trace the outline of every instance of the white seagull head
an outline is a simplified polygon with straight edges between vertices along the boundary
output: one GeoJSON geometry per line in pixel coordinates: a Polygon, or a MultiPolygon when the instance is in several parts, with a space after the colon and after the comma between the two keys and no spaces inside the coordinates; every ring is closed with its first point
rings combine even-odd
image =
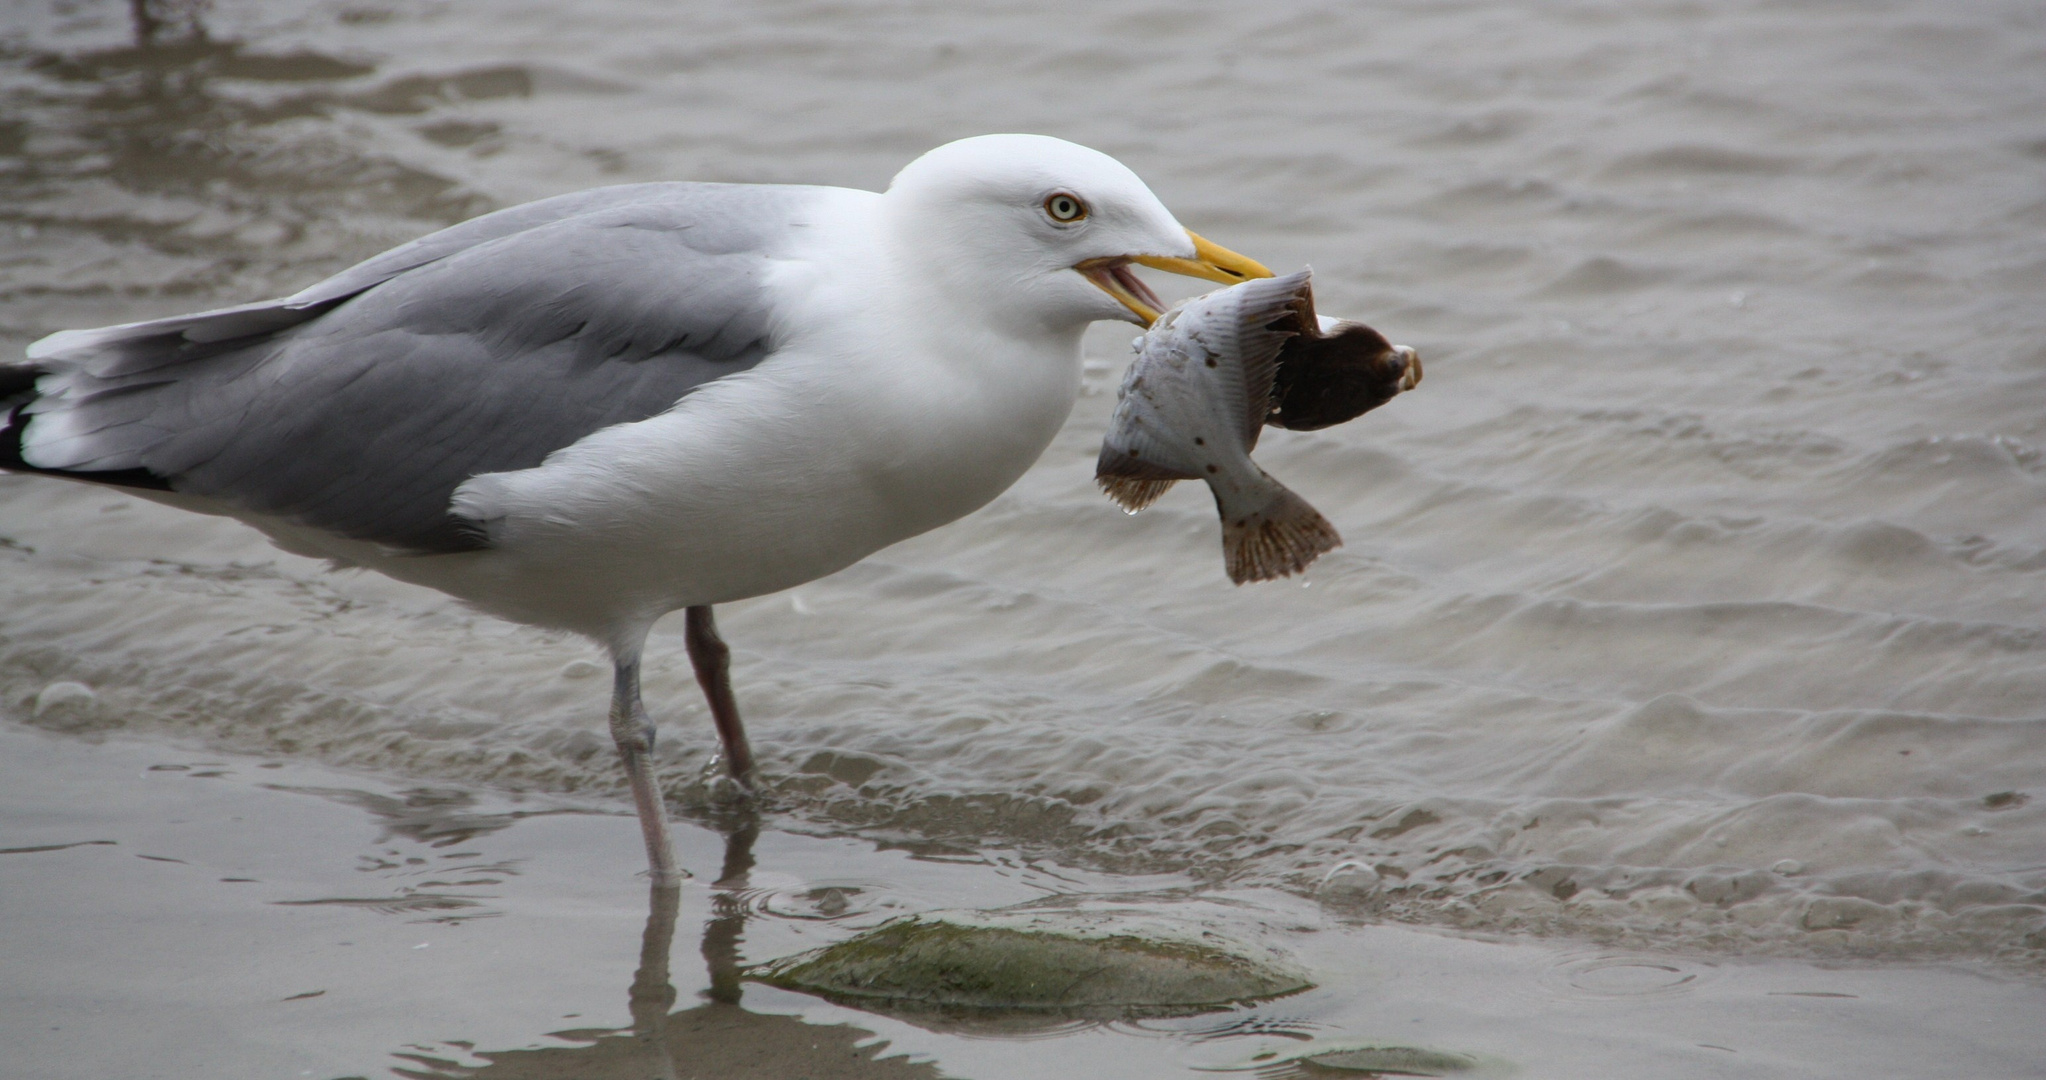
{"type": "Polygon", "coordinates": [[[1209,242],[1185,229],[1133,171],[1109,156],[1071,142],[1039,135],[999,134],[958,140],[929,151],[898,172],[885,195],[889,228],[902,251],[943,290],[1006,322],[1035,324],[1053,332],[1073,331],[1092,321],[1117,318],[1149,326],[1165,305],[1128,269],[1132,263],[1227,283],[1272,275],[1263,265],[1209,242]]]}

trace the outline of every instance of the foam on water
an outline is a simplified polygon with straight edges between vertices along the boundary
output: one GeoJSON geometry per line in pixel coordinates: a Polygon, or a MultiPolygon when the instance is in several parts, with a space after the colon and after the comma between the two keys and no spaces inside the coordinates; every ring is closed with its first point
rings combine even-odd
{"type": "MultiPolygon", "coordinates": [[[[1128,331],[1094,337],[1088,394],[1041,465],[986,512],[793,593],[720,609],[773,804],[795,820],[941,846],[996,837],[1119,868],[1172,868],[1310,893],[1341,862],[1373,867],[1374,887],[1340,889],[1339,910],[1473,926],[1743,949],[1987,955],[2036,966],[2046,954],[2046,413],[2046,203],[2036,182],[2046,151],[2046,15],[2034,4],[1571,4],[1521,12],[1454,5],[1187,10],[1182,6],[649,8],[627,2],[493,4],[489,18],[427,4],[215,3],[206,36],[135,46],[123,5],[36,8],[0,41],[1,336],[12,349],[41,334],[269,296],[469,212],[591,184],[673,177],[878,184],[919,150],[990,129],[1060,133],[1124,157],[1193,228],[1279,268],[1313,264],[1320,303],[1422,348],[1429,382],[1353,426],[1266,436],[1260,462],[1325,511],[1349,540],[1300,583],[1232,589],[1219,572],[1212,509],[1193,491],[1129,519],[1090,480],[1128,331]]],[[[589,647],[476,617],[435,596],[279,555],[242,527],[51,480],[1,479],[0,706],[24,723],[174,734],[412,775],[562,792],[621,788],[602,722],[607,685],[589,647]]],[[[710,742],[675,627],[658,635],[646,675],[670,791],[687,801],[710,742]]]]}

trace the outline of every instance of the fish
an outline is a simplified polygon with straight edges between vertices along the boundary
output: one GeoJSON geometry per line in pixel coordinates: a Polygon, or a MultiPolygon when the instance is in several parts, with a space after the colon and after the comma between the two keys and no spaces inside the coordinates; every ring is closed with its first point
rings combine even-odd
{"type": "Polygon", "coordinates": [[[1369,325],[1316,315],[1309,269],[1291,275],[1248,281],[1190,299],[1165,312],[1132,344],[1137,355],[1124,377],[1097,464],[1096,483],[1129,514],[1147,508],[1178,480],[1201,479],[1210,487],[1221,520],[1225,570],[1236,585],[1291,576],[1343,543],[1339,532],[1323,515],[1249,459],[1264,426],[1310,431],[1346,422],[1419,385],[1423,370],[1416,350],[1392,344],[1369,325]]]}

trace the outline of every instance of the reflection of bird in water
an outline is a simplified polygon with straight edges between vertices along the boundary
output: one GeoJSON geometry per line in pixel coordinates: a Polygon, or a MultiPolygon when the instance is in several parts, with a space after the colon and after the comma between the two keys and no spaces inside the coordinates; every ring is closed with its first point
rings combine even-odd
{"type": "Polygon", "coordinates": [[[0,371],[0,467],[120,486],[176,506],[243,519],[287,549],[438,589],[507,619],[583,634],[609,649],[616,667],[610,727],[627,769],[656,884],[679,879],[651,760],[654,729],[639,699],[640,651],[655,620],[686,608],[687,645],[733,777],[744,783],[752,767],[711,605],[794,587],[985,505],[1032,465],[1064,421],[1080,389],[1080,335],[1093,320],[1151,321],[1159,302],[1128,268],[1132,262],[1228,282],[1269,272],[1186,231],[1133,173],[1105,155],[1055,139],[1005,134],[951,143],[912,162],[883,194],[825,187],[659,183],[596,189],[495,212],[402,246],[283,300],[47,337],[0,371]]]}
{"type": "Polygon", "coordinates": [[[714,887],[712,918],[705,925],[702,948],[711,983],[704,1004],[670,1013],[677,996],[669,975],[669,957],[678,915],[680,888],[654,885],[639,963],[630,991],[631,1028],[625,1030],[557,1033],[582,1045],[474,1053],[488,1064],[473,1069],[447,1059],[412,1053],[395,1055],[408,1063],[391,1071],[410,1080],[562,1080],[784,1080],[805,1076],[843,1080],[935,1080],[940,1074],[934,1065],[881,1056],[886,1047],[869,1031],[848,1025],[812,1025],[794,1017],[751,1013],[742,1008],[739,946],[750,910],[743,897],[760,823],[753,814],[739,814],[729,827],[723,868],[714,887]]]}
{"type": "Polygon", "coordinates": [[[145,45],[157,43],[162,38],[177,36],[190,37],[203,37],[205,32],[200,16],[208,5],[208,0],[129,0],[131,22],[138,42],[145,45]]]}

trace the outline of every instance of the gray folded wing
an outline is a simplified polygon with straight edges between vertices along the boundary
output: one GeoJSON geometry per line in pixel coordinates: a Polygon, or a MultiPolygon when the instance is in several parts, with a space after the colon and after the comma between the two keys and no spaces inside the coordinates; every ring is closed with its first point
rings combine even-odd
{"type": "Polygon", "coordinates": [[[768,354],[770,310],[761,279],[817,189],[650,183],[583,193],[501,211],[405,245],[284,300],[150,323],[56,335],[31,350],[40,395],[23,409],[20,456],[30,467],[85,478],[146,473],[173,490],[361,539],[426,553],[481,547],[481,535],[449,514],[450,495],[470,475],[535,467],[550,453],[606,426],[653,417],[705,382],[754,366],[768,354]]]}

